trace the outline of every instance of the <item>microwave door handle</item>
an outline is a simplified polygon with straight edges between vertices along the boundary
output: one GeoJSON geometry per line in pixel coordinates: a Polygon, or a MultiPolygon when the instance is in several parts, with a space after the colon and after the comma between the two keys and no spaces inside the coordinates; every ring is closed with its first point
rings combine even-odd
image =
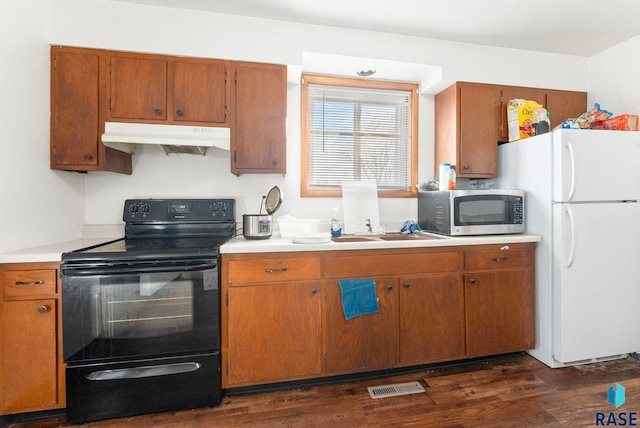
{"type": "Polygon", "coordinates": [[[573,212],[568,205],[565,209],[569,222],[568,223],[568,229],[570,237],[569,242],[570,247],[569,248],[569,254],[567,259],[566,268],[570,268],[575,261],[576,241],[575,224],[573,212]]]}
{"type": "Polygon", "coordinates": [[[199,271],[217,268],[217,262],[209,262],[190,265],[167,265],[147,267],[139,267],[131,266],[124,268],[116,265],[111,267],[99,267],[97,268],[88,266],[75,268],[73,267],[62,269],[62,275],[67,276],[85,276],[108,275],[134,274],[149,273],[161,273],[176,272],[199,271]]]}

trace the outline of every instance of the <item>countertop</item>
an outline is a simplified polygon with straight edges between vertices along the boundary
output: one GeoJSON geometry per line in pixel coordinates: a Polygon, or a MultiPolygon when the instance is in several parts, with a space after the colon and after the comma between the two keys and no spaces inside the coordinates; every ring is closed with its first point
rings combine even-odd
{"type": "MultiPolygon", "coordinates": [[[[241,236],[235,238],[220,247],[221,254],[316,251],[360,250],[369,249],[386,249],[436,247],[535,242],[541,241],[541,237],[537,235],[524,234],[457,237],[449,237],[430,234],[435,239],[393,240],[389,241],[379,240],[352,242],[332,242],[313,244],[298,244],[289,239],[274,236],[268,239],[258,240],[248,240],[241,236]]],[[[120,239],[116,237],[92,237],[68,241],[37,247],[9,252],[0,254],[0,263],[60,262],[63,253],[120,239]]]]}
{"type": "Polygon", "coordinates": [[[108,237],[93,237],[67,241],[48,245],[9,252],[0,254],[0,263],[17,263],[40,262],[59,262],[63,253],[112,241],[119,238],[108,237]]]}
{"type": "Polygon", "coordinates": [[[282,252],[322,251],[381,249],[416,248],[427,247],[436,247],[516,243],[535,242],[540,242],[542,238],[538,235],[522,234],[457,237],[448,237],[426,233],[436,239],[395,240],[386,241],[380,240],[353,242],[332,242],[313,244],[303,244],[293,243],[292,239],[287,239],[276,236],[261,240],[248,240],[241,236],[235,238],[220,247],[221,254],[282,252]]]}

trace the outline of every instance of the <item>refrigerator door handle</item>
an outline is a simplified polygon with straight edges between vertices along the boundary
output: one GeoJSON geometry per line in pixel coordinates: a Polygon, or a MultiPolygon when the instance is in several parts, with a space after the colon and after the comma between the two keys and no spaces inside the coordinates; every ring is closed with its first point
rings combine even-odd
{"type": "Polygon", "coordinates": [[[573,199],[575,191],[575,159],[573,146],[571,140],[567,138],[566,143],[566,147],[569,153],[570,171],[570,186],[569,190],[566,201],[570,201],[573,199]]]}
{"type": "Polygon", "coordinates": [[[568,229],[570,237],[569,242],[570,247],[569,248],[569,254],[567,260],[566,268],[570,268],[574,262],[575,258],[576,244],[575,223],[573,213],[568,205],[565,209],[565,211],[569,220],[569,225],[568,229]]]}

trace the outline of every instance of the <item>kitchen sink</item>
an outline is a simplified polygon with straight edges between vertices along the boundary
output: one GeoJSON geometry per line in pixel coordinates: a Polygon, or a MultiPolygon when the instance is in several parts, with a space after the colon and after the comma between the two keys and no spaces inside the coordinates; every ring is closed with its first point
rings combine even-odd
{"type": "Polygon", "coordinates": [[[332,241],[337,242],[364,242],[379,241],[378,236],[360,236],[342,235],[344,236],[336,237],[331,237],[332,241]]]}
{"type": "Polygon", "coordinates": [[[389,233],[377,235],[345,235],[338,237],[332,237],[332,241],[337,242],[362,242],[385,241],[404,241],[427,240],[444,239],[447,237],[424,233],[418,233],[404,234],[395,232],[393,233],[389,233]]]}
{"type": "Polygon", "coordinates": [[[379,235],[378,238],[382,240],[388,241],[407,240],[425,240],[442,239],[445,237],[423,233],[412,233],[408,234],[396,233],[389,233],[387,234],[379,235]]]}

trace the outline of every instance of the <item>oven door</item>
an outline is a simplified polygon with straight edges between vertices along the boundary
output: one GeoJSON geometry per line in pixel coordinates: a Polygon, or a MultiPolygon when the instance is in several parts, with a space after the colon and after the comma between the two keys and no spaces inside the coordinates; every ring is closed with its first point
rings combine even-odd
{"type": "Polygon", "coordinates": [[[73,365],[91,362],[124,361],[143,358],[166,357],[216,351],[220,350],[219,280],[217,259],[207,259],[153,263],[119,263],[87,266],[81,263],[62,264],[62,279],[63,354],[65,363],[73,365]]]}

